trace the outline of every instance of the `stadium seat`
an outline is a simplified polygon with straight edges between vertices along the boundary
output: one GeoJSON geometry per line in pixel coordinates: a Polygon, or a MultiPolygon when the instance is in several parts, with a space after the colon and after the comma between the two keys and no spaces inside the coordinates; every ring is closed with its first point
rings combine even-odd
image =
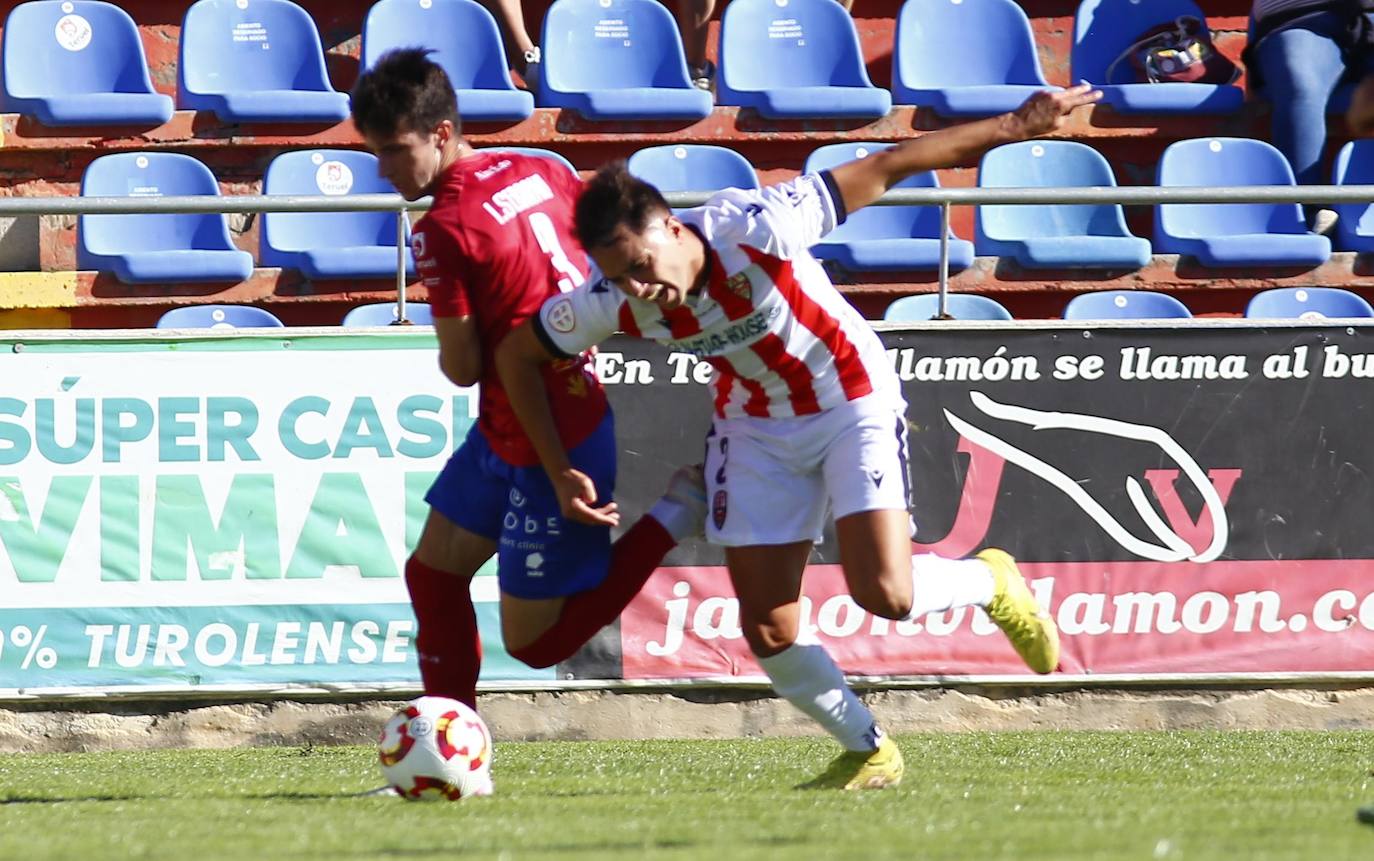
{"type": "Polygon", "coordinates": [[[758,189],[760,185],[754,167],[738,152],[722,146],[685,144],[679,145],[670,144],[640,149],[629,158],[627,165],[630,172],[664,192],[695,191],[700,192],[712,192],[727,188],[758,189]]]}
{"type": "Polygon", "coordinates": [[[702,119],[712,111],[711,95],[691,85],[682,43],[673,15],[656,0],[557,0],[549,8],[543,24],[541,80],[537,95],[540,106],[571,109],[592,120],[702,119]]]}
{"type": "Polygon", "coordinates": [[[173,99],[154,90],[137,28],[132,18],[117,5],[89,0],[37,0],[16,5],[7,17],[3,32],[4,111],[35,116],[42,124],[53,126],[124,125],[156,126],[169,121],[173,111],[173,99]]]}
{"type": "MultiPolygon", "coordinates": [[[[978,254],[1014,258],[1026,268],[1084,268],[1139,269],[1149,262],[1152,252],[1148,240],[1132,235],[1126,227],[1123,209],[1119,204],[1091,205],[983,205],[977,208],[975,241],[978,254]]],[[[1111,166],[1095,149],[1078,142],[1046,140],[1002,145],[984,155],[979,170],[979,186],[985,188],[1026,187],[1042,188],[1116,186],[1111,166]]]]}
{"type": "Polygon", "coordinates": [[[522,146],[496,146],[482,149],[478,151],[493,150],[501,150],[552,159],[563,165],[574,175],[578,175],[578,171],[566,157],[554,151],[542,148],[522,146]]]}
{"type": "Polygon", "coordinates": [[[1190,16],[1206,21],[1205,15],[1194,0],[1084,0],[1077,9],[1071,58],[1071,80],[1091,82],[1104,92],[1103,103],[1122,113],[1194,113],[1217,114],[1234,112],[1240,108],[1244,97],[1242,90],[1234,85],[1172,82],[1167,84],[1133,83],[1133,69],[1129,60],[1117,61],[1127,49],[1153,28],[1182,16],[1190,16]]]}
{"type": "Polygon", "coordinates": [[[178,106],[185,109],[213,111],[222,121],[270,123],[338,123],[349,116],[349,96],[335,91],[328,80],[319,32],[307,12],[289,0],[199,0],[188,8],[182,24],[178,68],[178,106]]]}
{"type": "MultiPolygon", "coordinates": [[[[1333,206],[1339,216],[1336,227],[1336,241],[1341,250],[1368,253],[1374,252],[1374,205],[1362,203],[1358,204],[1344,204],[1333,206]]],[[[1363,185],[1374,184],[1374,140],[1363,139],[1347,142],[1338,153],[1333,170],[1333,185],[1363,185]]]]}
{"type": "Polygon", "coordinates": [[[889,91],[873,86],[867,74],[855,26],[849,13],[832,0],[730,0],[722,17],[719,51],[718,103],[755,108],[765,118],[880,118],[890,112],[892,101],[889,91]]]}
{"type": "Polygon", "coordinates": [[[929,107],[944,116],[976,116],[997,114],[1013,110],[1034,92],[1050,88],[1042,72],[1028,16],[1014,0],[905,0],[897,18],[892,67],[892,96],[895,103],[929,107]],[[978,50],[969,50],[968,35],[978,33],[978,50]]]}
{"type": "MultiPolygon", "coordinates": [[[[816,258],[833,261],[849,270],[926,270],[939,268],[940,209],[936,206],[896,206],[874,205],[849,214],[847,219],[811,250],[816,258]]],[[[834,143],[820,147],[808,156],[804,170],[811,173],[834,167],[889,147],[888,143],[834,143]]],[[[972,265],[974,254],[973,243],[956,237],[951,231],[949,246],[950,269],[962,269],[972,265]]],[[[938,180],[933,172],[924,172],[902,181],[895,188],[938,188],[938,180]]]]}
{"type": "MultiPolygon", "coordinates": [[[[397,324],[398,305],[394,302],[361,305],[351,309],[344,317],[341,325],[345,327],[377,327],[397,324]]],[[[406,316],[409,323],[416,325],[433,325],[433,318],[430,305],[425,303],[408,303],[406,305],[406,316]]]]}
{"type": "MultiPolygon", "coordinates": [[[[259,259],[262,265],[296,269],[312,279],[395,278],[397,265],[397,213],[382,211],[344,211],[336,212],[286,212],[264,213],[261,218],[259,259]]],[[[267,195],[318,195],[395,194],[394,186],[378,175],[376,157],[366,152],[350,150],[306,150],[283,153],[272,160],[265,174],[263,189],[267,195]]],[[[415,268],[413,257],[407,247],[407,272],[413,275],[415,268]]]]}
{"type": "MultiPolygon", "coordinates": [[[[983,321],[1008,321],[1013,319],[1011,313],[1000,303],[993,299],[975,294],[963,293],[949,293],[946,298],[946,312],[952,319],[983,321]]],[[[928,293],[903,297],[891,303],[885,311],[883,319],[890,322],[922,322],[936,319],[939,312],[939,294],[928,293]]]]}
{"type": "MultiPolygon", "coordinates": [[[[222,214],[150,214],[84,215],[78,218],[78,267],[112,272],[124,283],[156,283],[242,281],[250,275],[254,264],[251,254],[238,250],[231,241],[227,218],[222,214]]],[[[133,152],[104,155],[91,162],[83,176],[80,194],[85,197],[106,196],[160,197],[191,195],[219,195],[218,182],[206,166],[189,155],[165,152],[133,152]]]]}
{"type": "Polygon", "coordinates": [[[1324,287],[1291,287],[1269,289],[1256,294],[1247,305],[1245,316],[1249,318],[1288,318],[1311,319],[1334,318],[1374,318],[1374,308],[1362,297],[1345,289],[1324,287]]]}
{"type": "MultiPolygon", "coordinates": [[[[1269,265],[1314,267],[1330,257],[1330,240],[1308,231],[1299,204],[1163,204],[1155,208],[1154,246],[1158,252],[1193,255],[1205,267],[1269,265]]],[[[1179,140],[1165,149],[1158,168],[1158,185],[1168,187],[1191,186],[1222,186],[1295,185],[1294,177],[1287,159],[1268,142],[1237,138],[1179,140]]]]}
{"type": "Polygon", "coordinates": [[[1176,319],[1191,318],[1192,314],[1182,302],[1167,294],[1136,290],[1117,290],[1081,294],[1070,301],[1063,312],[1063,319],[1070,320],[1147,319],[1176,319]]]}
{"type": "Polygon", "coordinates": [[[510,77],[506,55],[495,19],[482,5],[472,0],[379,0],[367,13],[362,32],[362,66],[369,70],[383,54],[390,50],[405,47],[422,47],[433,51],[431,58],[445,70],[455,88],[462,117],[468,121],[513,121],[527,118],[533,113],[534,99],[531,93],[516,89],[510,77]]]}
{"type": "Polygon", "coordinates": [[[251,306],[217,304],[189,306],[172,309],[161,316],[156,325],[160,329],[198,329],[277,328],[285,327],[282,321],[269,311],[251,306]]]}

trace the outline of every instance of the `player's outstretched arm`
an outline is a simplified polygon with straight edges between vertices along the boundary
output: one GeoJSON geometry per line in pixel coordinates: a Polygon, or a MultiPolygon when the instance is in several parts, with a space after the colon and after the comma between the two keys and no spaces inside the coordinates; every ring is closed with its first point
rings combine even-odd
{"type": "Polygon", "coordinates": [[[497,349],[495,358],[497,370],[513,411],[523,427],[555,489],[564,517],[591,525],[616,526],[619,522],[618,506],[614,503],[599,507],[593,505],[598,496],[594,482],[584,473],[574,468],[559,436],[544,384],[542,373],[543,365],[561,358],[550,353],[535,333],[533,320],[527,320],[507,335],[497,349]]]}
{"type": "Polygon", "coordinates": [[[834,168],[831,173],[841,193],[845,210],[853,212],[876,201],[883,193],[905,178],[925,171],[956,166],[968,162],[994,146],[1033,138],[1056,130],[1074,109],[1097,102],[1103,95],[1088,83],[1061,91],[1042,91],[1034,94],[1013,112],[928,133],[867,157],[834,168]]]}

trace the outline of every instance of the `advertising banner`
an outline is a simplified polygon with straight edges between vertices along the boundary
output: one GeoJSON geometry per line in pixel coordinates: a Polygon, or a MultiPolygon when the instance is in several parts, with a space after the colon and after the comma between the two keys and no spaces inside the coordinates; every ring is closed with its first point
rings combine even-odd
{"type": "MultiPolygon", "coordinates": [[[[245,337],[193,340],[0,342],[0,691],[141,688],[415,687],[414,620],[400,574],[425,518],[424,490],[475,420],[476,391],[454,388],[438,371],[432,331],[383,336],[245,337]]],[[[552,679],[553,670],[533,671],[504,655],[499,639],[494,565],[473,582],[488,653],[484,671],[501,679],[552,679]]]]}

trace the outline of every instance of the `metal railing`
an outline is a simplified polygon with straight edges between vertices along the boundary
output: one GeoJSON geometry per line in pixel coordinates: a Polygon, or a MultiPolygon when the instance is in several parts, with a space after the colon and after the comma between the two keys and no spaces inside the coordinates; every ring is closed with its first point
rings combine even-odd
{"type": "MultiPolygon", "coordinates": [[[[941,317],[946,314],[948,287],[950,208],[955,205],[1100,204],[1144,205],[1175,204],[1245,204],[1249,203],[1374,204],[1374,185],[1313,185],[1303,186],[1181,187],[1144,186],[1053,188],[944,188],[896,189],[888,191],[875,205],[931,205],[941,207],[941,220],[938,311],[941,317]]],[[[361,194],[342,196],[267,195],[136,197],[0,197],[0,217],[44,215],[165,214],[373,211],[409,212],[428,209],[430,198],[408,201],[395,194],[361,194]]],[[[399,319],[405,319],[405,221],[397,218],[397,286],[399,319]]],[[[695,206],[707,201],[713,192],[667,192],[664,197],[675,207],[695,206]]]]}

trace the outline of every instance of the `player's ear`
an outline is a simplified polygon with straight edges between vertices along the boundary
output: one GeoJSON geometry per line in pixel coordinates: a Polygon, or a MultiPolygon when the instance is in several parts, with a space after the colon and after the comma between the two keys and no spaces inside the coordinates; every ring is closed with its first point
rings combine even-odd
{"type": "Polygon", "coordinates": [[[672,237],[676,240],[680,239],[685,229],[684,223],[674,214],[670,213],[665,219],[665,225],[672,237]]]}

